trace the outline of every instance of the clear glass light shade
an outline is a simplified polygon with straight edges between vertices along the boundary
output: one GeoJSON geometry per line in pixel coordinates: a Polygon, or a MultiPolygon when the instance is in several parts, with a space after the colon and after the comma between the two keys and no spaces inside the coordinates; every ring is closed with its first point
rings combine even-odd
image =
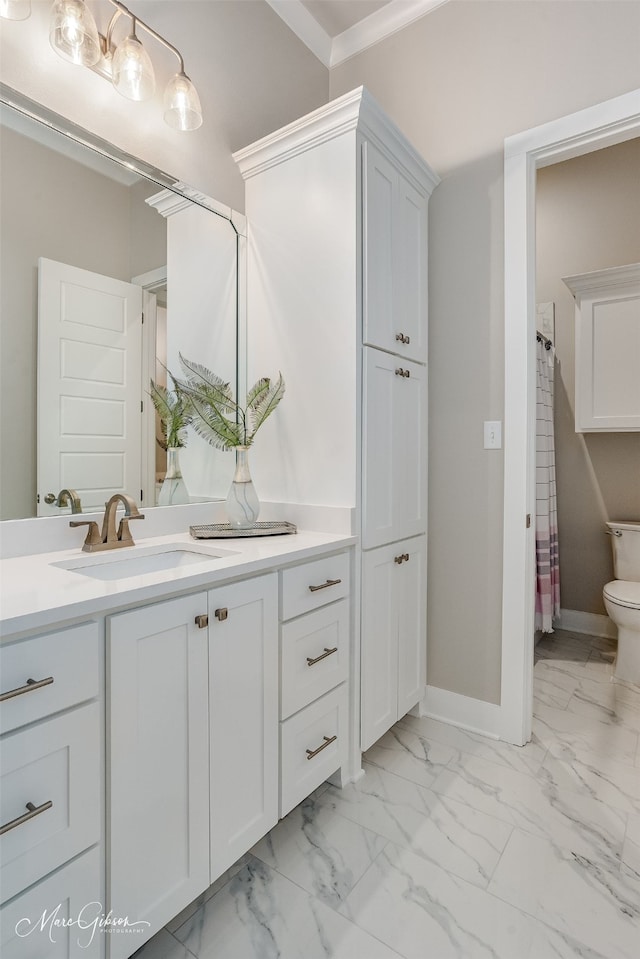
{"type": "Polygon", "coordinates": [[[118,45],[113,56],[112,67],[112,75],[113,85],[120,94],[130,100],[141,101],[151,98],[155,91],[155,75],[150,58],[142,44],[134,34],[118,45]]]}
{"type": "Polygon", "coordinates": [[[191,81],[183,72],[175,75],[169,82],[166,89],[164,99],[164,119],[167,124],[174,129],[182,131],[189,131],[197,129],[201,126],[203,121],[201,105],[197,92],[191,81]]]}
{"type": "Polygon", "coordinates": [[[23,20],[28,18],[31,13],[31,0],[0,0],[0,18],[11,20],[23,20]]]}
{"type": "Polygon", "coordinates": [[[51,46],[62,58],[79,65],[94,66],[101,57],[101,51],[97,28],[93,16],[82,0],[56,0],[53,7],[49,34],[51,46]]]}

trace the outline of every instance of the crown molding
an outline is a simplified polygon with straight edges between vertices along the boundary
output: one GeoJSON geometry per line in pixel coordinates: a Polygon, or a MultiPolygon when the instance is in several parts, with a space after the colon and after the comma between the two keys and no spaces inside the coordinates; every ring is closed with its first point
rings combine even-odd
{"type": "Polygon", "coordinates": [[[584,294],[602,292],[615,288],[628,288],[636,287],[640,282],[640,263],[634,263],[616,267],[586,273],[561,278],[576,299],[580,299],[584,294]]]}
{"type": "Polygon", "coordinates": [[[333,38],[324,30],[300,0],[265,0],[269,5],[318,59],[329,69],[338,65],[407,26],[447,2],[449,0],[403,0],[399,3],[392,0],[383,7],[333,38]]]}
{"type": "Polygon", "coordinates": [[[233,154],[242,176],[246,180],[321,144],[340,136],[347,132],[356,130],[371,140],[384,152],[390,155],[396,165],[400,165],[408,178],[429,195],[439,182],[439,178],[382,109],[377,102],[364,87],[359,87],[233,154]]]}
{"type": "Polygon", "coordinates": [[[416,21],[448,1],[449,0],[404,0],[397,4],[392,1],[331,40],[331,48],[330,67],[335,67],[416,21]]]}
{"type": "Polygon", "coordinates": [[[265,0],[276,13],[308,48],[328,69],[331,65],[332,39],[320,25],[304,5],[298,0],[265,0]]]}

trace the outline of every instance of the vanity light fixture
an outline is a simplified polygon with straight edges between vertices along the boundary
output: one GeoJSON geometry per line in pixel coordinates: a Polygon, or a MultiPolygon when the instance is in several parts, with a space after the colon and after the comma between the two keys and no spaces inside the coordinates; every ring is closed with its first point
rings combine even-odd
{"type": "MultiPolygon", "coordinates": [[[[153,96],[155,89],[155,75],[151,58],[136,33],[136,27],[140,28],[173,53],[179,60],[179,70],[167,84],[164,97],[164,118],[168,125],[179,131],[195,130],[201,126],[203,121],[201,105],[196,89],[185,72],[183,57],[175,47],[133,13],[119,0],[108,0],[116,9],[111,18],[104,36],[98,32],[95,21],[84,0],[55,0],[52,12],[50,39],[53,49],[63,58],[89,67],[111,82],[121,95],[135,101],[146,100],[153,96]],[[114,40],[114,28],[122,14],[130,18],[131,30],[128,36],[116,44],[114,40]]],[[[11,0],[0,0],[3,5],[11,0]]]]}
{"type": "Polygon", "coordinates": [[[29,18],[31,11],[31,0],[0,0],[0,18],[10,20],[23,20],[29,18]]]}

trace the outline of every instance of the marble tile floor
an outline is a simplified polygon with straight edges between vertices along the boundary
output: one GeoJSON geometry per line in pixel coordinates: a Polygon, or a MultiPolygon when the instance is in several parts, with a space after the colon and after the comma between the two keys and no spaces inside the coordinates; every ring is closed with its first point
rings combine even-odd
{"type": "Polygon", "coordinates": [[[640,689],[612,682],[613,641],[559,630],[537,644],[535,671],[533,741],[520,749],[431,720],[405,717],[365,755],[366,776],[343,790],[325,785],[294,810],[225,875],[135,955],[137,959],[455,959],[638,959],[640,955],[640,689]]]}

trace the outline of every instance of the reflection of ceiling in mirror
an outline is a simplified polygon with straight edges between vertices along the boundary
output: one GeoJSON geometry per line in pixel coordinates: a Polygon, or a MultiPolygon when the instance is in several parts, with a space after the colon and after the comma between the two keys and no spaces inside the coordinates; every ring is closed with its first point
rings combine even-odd
{"type": "Polygon", "coordinates": [[[137,175],[120,164],[98,153],[87,148],[68,137],[42,123],[38,123],[26,116],[0,103],[0,127],[5,127],[31,139],[113,180],[126,186],[131,186],[141,178],[137,175]]]}

